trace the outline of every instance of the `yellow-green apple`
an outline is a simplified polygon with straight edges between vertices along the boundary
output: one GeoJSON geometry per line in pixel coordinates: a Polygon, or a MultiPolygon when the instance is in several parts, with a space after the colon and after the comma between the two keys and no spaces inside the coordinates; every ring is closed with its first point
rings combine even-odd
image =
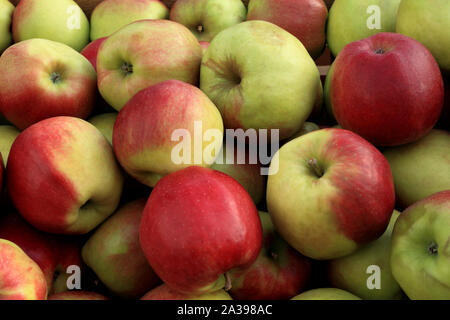
{"type": "Polygon", "coordinates": [[[157,0],[106,0],[101,2],[97,5],[92,13],[90,21],[91,21],[90,37],[92,41],[100,38],[107,37],[129,24],[140,20],[155,19],[166,19],[169,15],[169,10],[161,1],[157,0]]]}
{"type": "Polygon", "coordinates": [[[83,247],[82,252],[82,256],[84,261],[96,274],[105,286],[114,294],[124,298],[139,298],[144,294],[157,285],[160,281],[148,264],[147,260],[140,246],[139,239],[139,229],[142,213],[146,203],[146,199],[140,199],[123,206],[96,230],[83,247]]]}
{"type": "Polygon", "coordinates": [[[184,25],[196,36],[199,41],[211,41],[217,34],[226,29],[242,22],[246,20],[247,9],[241,0],[177,0],[172,7],[170,11],[170,19],[184,25]]]}
{"type": "Polygon", "coordinates": [[[113,131],[113,144],[116,157],[124,169],[133,177],[144,184],[153,187],[160,178],[167,174],[193,165],[210,166],[219,154],[223,139],[223,123],[220,113],[215,106],[201,90],[189,84],[176,80],[169,80],[144,89],[134,96],[118,114],[113,131]]]}
{"type": "Polygon", "coordinates": [[[87,58],[94,68],[96,71],[96,65],[97,61],[98,51],[101,45],[107,38],[108,37],[104,37],[95,40],[89,43],[81,52],[82,55],[86,58],[87,58]]]}
{"type": "Polygon", "coordinates": [[[173,290],[165,284],[163,284],[145,294],[140,300],[233,300],[227,292],[223,290],[219,290],[211,293],[207,293],[199,295],[193,295],[183,294],[173,290]]]}
{"type": "Polygon", "coordinates": [[[438,120],[443,107],[444,91],[444,84],[438,65],[429,51],[418,41],[400,34],[390,33],[380,33],[370,37],[347,45],[340,53],[334,62],[329,81],[329,97],[333,113],[340,125],[344,128],[357,133],[372,143],[382,146],[393,146],[409,143],[419,139],[430,131],[438,120]]]}
{"type": "Polygon", "coordinates": [[[396,32],[404,34],[417,40],[426,46],[431,52],[442,70],[450,75],[450,1],[446,0],[403,0],[400,5],[398,11],[396,28],[396,32]]]}
{"type": "Polygon", "coordinates": [[[12,42],[12,37],[10,29],[11,29],[12,17],[14,9],[14,5],[7,0],[0,0],[0,55],[12,42]]]}
{"type": "Polygon", "coordinates": [[[234,299],[239,300],[278,300],[289,299],[296,295],[304,289],[308,283],[311,270],[311,261],[300,254],[286,243],[275,231],[268,212],[259,212],[263,231],[263,246],[256,261],[249,268],[242,270],[237,270],[230,273],[232,286],[229,292],[234,299]]]}
{"type": "Polygon", "coordinates": [[[107,113],[103,114],[97,115],[87,120],[98,129],[105,137],[112,146],[112,144],[113,130],[115,121],[117,117],[117,113],[107,113]]]}
{"type": "Polygon", "coordinates": [[[361,246],[378,238],[385,232],[394,208],[395,199],[393,179],[388,162],[376,148],[358,135],[346,130],[333,128],[314,131],[291,141],[281,147],[272,160],[268,181],[267,194],[267,205],[276,229],[287,242],[301,253],[314,259],[325,260],[337,258],[350,254],[361,246]],[[273,166],[278,167],[278,172],[270,175],[273,166]]]}
{"type": "Polygon", "coordinates": [[[68,234],[83,234],[92,230],[114,212],[119,203],[123,182],[123,176],[114,156],[111,146],[103,135],[91,124],[81,119],[70,117],[54,117],[35,124],[25,130],[18,136],[13,145],[9,156],[7,172],[8,176],[7,183],[8,191],[13,203],[21,215],[31,224],[35,227],[46,232],[68,234]]]}
{"type": "Polygon", "coordinates": [[[47,287],[44,275],[38,265],[29,257],[14,243],[0,238],[0,300],[45,300],[47,296],[47,287]]]}
{"type": "Polygon", "coordinates": [[[391,265],[393,275],[407,296],[414,300],[450,300],[450,256],[449,252],[450,236],[450,189],[435,194],[422,200],[407,208],[400,216],[395,224],[392,236],[391,265]]]}
{"type": "Polygon", "coordinates": [[[194,85],[198,83],[199,72],[202,56],[202,50],[198,41],[192,33],[184,26],[175,22],[166,20],[141,20],[128,25],[112,35],[102,44],[99,50],[97,60],[98,84],[100,92],[106,101],[118,111],[139,91],[157,83],[172,79],[183,81],[194,85]]]}
{"type": "Polygon", "coordinates": [[[15,42],[36,38],[47,39],[62,43],[67,45],[80,52],[89,42],[89,22],[85,14],[75,1],[71,0],[21,0],[14,11],[12,27],[13,38],[15,42]]]}
{"type": "Polygon", "coordinates": [[[401,0],[335,0],[330,9],[327,24],[327,42],[332,54],[336,57],[341,50],[348,44],[371,36],[381,32],[395,32],[396,28],[396,21],[397,13],[401,0]]]}
{"type": "Polygon", "coordinates": [[[53,294],[48,297],[48,300],[87,300],[85,301],[92,300],[107,300],[109,299],[105,296],[96,292],[80,291],[76,290],[78,291],[70,291],[59,293],[53,294]]]}
{"type": "Polygon", "coordinates": [[[3,157],[3,162],[6,167],[6,165],[7,161],[12,144],[20,133],[18,129],[13,126],[7,125],[0,125],[0,153],[3,157]]]}
{"type": "Polygon", "coordinates": [[[347,291],[341,289],[335,288],[319,288],[317,289],[313,289],[305,292],[291,299],[293,300],[362,300],[360,298],[347,291]]]}
{"type": "Polygon", "coordinates": [[[400,213],[394,210],[387,231],[378,239],[357,250],[356,252],[341,258],[330,260],[328,268],[330,281],[333,287],[339,288],[350,292],[365,300],[383,300],[400,299],[403,295],[402,291],[392,274],[390,262],[391,244],[391,236],[394,225],[400,213]],[[373,279],[370,278],[373,274],[373,279]]]}
{"type": "Polygon", "coordinates": [[[154,188],[145,207],[140,226],[140,243],[149,262],[155,272],[170,288],[184,294],[199,295],[216,291],[222,289],[229,290],[231,286],[229,273],[232,269],[249,267],[257,258],[262,245],[262,229],[257,210],[250,196],[237,181],[223,173],[207,168],[192,166],[163,177],[154,188]]]}
{"type": "Polygon", "coordinates": [[[397,206],[403,209],[437,192],[450,189],[450,132],[436,129],[433,129],[430,133],[416,142],[402,146],[385,149],[383,153],[389,162],[393,174],[396,193],[397,206]]]}
{"type": "Polygon", "coordinates": [[[247,20],[264,20],[275,24],[281,27],[295,36],[299,39],[314,59],[318,58],[323,50],[326,38],[325,31],[328,12],[327,8],[323,0],[253,0],[249,1],[247,20]]]}
{"type": "Polygon", "coordinates": [[[94,69],[87,59],[71,48],[61,43],[43,39],[32,39],[17,43],[6,50],[0,58],[0,110],[6,118],[18,128],[23,129],[37,122],[47,118],[58,116],[72,116],[82,118],[86,118],[91,112],[95,98],[96,90],[96,74],[94,69]]]}
{"type": "Polygon", "coordinates": [[[225,127],[235,129],[279,129],[280,140],[287,138],[299,130],[312,111],[316,98],[319,79],[319,72],[314,62],[300,41],[288,32],[273,24],[265,21],[248,21],[226,29],[217,35],[208,48],[202,60],[200,87],[207,94],[220,110],[224,119],[225,127]]]}

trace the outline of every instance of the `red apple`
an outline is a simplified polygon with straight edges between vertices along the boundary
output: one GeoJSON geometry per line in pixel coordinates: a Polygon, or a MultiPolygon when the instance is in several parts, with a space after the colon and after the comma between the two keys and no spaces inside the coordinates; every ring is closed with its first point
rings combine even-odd
{"type": "Polygon", "coordinates": [[[143,296],[140,300],[233,300],[227,292],[223,290],[219,290],[214,292],[196,296],[197,295],[188,295],[177,292],[173,290],[169,287],[164,284],[152,290],[143,296]]]}
{"type": "Polygon", "coordinates": [[[334,116],[342,127],[355,132],[376,145],[385,146],[393,146],[409,143],[417,140],[429,132],[438,120],[443,106],[444,88],[442,77],[438,65],[429,51],[418,41],[400,34],[388,33],[380,33],[368,38],[348,44],[339,54],[333,65],[329,88],[329,97],[334,116]]]}
{"type": "Polygon", "coordinates": [[[94,68],[96,71],[97,58],[98,52],[101,45],[107,38],[108,37],[104,37],[93,41],[88,44],[81,52],[82,55],[86,58],[87,58],[94,68]]]}
{"type": "Polygon", "coordinates": [[[48,300],[107,300],[109,299],[105,296],[98,293],[85,291],[67,291],[69,292],[65,292],[54,294],[48,297],[48,300]]]}
{"type": "Polygon", "coordinates": [[[246,268],[255,261],[260,251],[262,243],[262,230],[257,210],[251,198],[245,190],[237,181],[222,173],[214,170],[200,167],[189,167],[164,177],[158,182],[151,194],[143,213],[140,231],[140,242],[146,256],[153,269],[170,288],[181,293],[199,295],[230,287],[229,271],[236,268],[246,268]]]}

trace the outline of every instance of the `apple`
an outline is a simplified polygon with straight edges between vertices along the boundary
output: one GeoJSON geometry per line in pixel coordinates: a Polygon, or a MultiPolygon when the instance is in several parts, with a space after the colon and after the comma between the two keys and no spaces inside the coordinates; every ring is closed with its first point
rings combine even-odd
{"type": "Polygon", "coordinates": [[[19,42],[25,40],[36,38],[46,39],[62,43],[67,45],[80,52],[89,42],[89,22],[85,14],[75,1],[71,0],[21,0],[14,11],[12,27],[12,31],[14,42],[19,42]]]}
{"type": "Polygon", "coordinates": [[[0,55],[12,42],[12,36],[10,30],[12,21],[12,17],[14,9],[14,5],[13,5],[7,0],[0,0],[0,55]]]}
{"type": "Polygon", "coordinates": [[[89,43],[81,52],[82,55],[87,59],[88,59],[96,71],[96,68],[98,52],[98,51],[101,45],[107,38],[108,37],[104,37],[95,40],[89,43]]]}
{"type": "Polygon", "coordinates": [[[123,182],[123,177],[108,141],[94,126],[83,120],[71,117],[54,117],[37,123],[23,131],[17,138],[12,146],[8,161],[7,173],[8,177],[7,182],[8,191],[12,201],[19,212],[28,222],[38,229],[46,232],[68,234],[83,234],[92,230],[114,212],[119,203],[123,182]]]}
{"type": "Polygon", "coordinates": [[[82,244],[79,239],[56,237],[55,241],[56,247],[58,254],[58,259],[54,270],[53,277],[54,278],[51,290],[49,290],[49,294],[53,294],[65,292],[72,289],[68,287],[68,280],[71,282],[69,279],[73,274],[73,271],[68,267],[76,266],[79,268],[81,276],[83,277],[85,270],[82,260],[81,254],[81,250],[82,244]]]}
{"type": "Polygon", "coordinates": [[[433,129],[428,135],[413,143],[404,146],[388,148],[383,152],[390,165],[393,174],[398,208],[405,208],[437,192],[450,189],[450,159],[448,156],[450,153],[450,132],[436,129],[433,129]]]}
{"type": "Polygon", "coordinates": [[[442,70],[450,75],[450,2],[447,0],[405,0],[400,3],[397,17],[396,32],[400,33],[413,38],[425,45],[431,52],[442,70]]]}
{"type": "Polygon", "coordinates": [[[392,274],[390,263],[391,241],[392,230],[397,219],[400,214],[397,210],[393,212],[387,231],[378,239],[357,250],[357,251],[344,257],[329,261],[329,278],[333,287],[339,288],[350,292],[366,300],[389,300],[402,298],[403,294],[401,289],[392,274]],[[373,288],[367,285],[371,274],[374,274],[371,267],[379,267],[379,287],[373,288]]]}
{"type": "Polygon", "coordinates": [[[105,137],[112,146],[113,131],[114,125],[118,114],[114,112],[112,113],[108,113],[97,115],[88,119],[88,123],[89,122],[97,128],[105,137]]]}
{"type": "Polygon", "coordinates": [[[252,0],[249,2],[247,20],[264,20],[275,24],[289,32],[298,38],[309,52],[313,59],[319,58],[324,48],[326,38],[325,31],[328,12],[327,8],[323,0],[252,0]]]}
{"type": "Polygon", "coordinates": [[[118,111],[139,91],[157,83],[172,79],[183,81],[194,85],[198,83],[199,69],[202,57],[202,49],[194,35],[185,27],[175,22],[164,20],[142,20],[130,24],[115,33],[103,42],[99,50],[97,60],[98,84],[99,90],[105,100],[118,111]]]}
{"type": "Polygon", "coordinates": [[[289,299],[301,292],[307,285],[311,272],[311,261],[297,252],[286,243],[275,231],[268,212],[259,212],[263,230],[263,246],[256,261],[247,269],[234,271],[230,273],[232,286],[229,292],[234,299],[239,300],[278,300],[289,299]]]}
{"type": "Polygon", "coordinates": [[[45,300],[47,296],[47,289],[45,277],[37,264],[30,258],[16,245],[8,240],[0,239],[0,300],[45,300]]]}
{"type": "Polygon", "coordinates": [[[177,292],[171,289],[167,285],[163,284],[144,295],[140,300],[233,300],[227,292],[223,290],[219,290],[214,292],[200,295],[188,295],[177,292]]]}
{"type": "Polygon", "coordinates": [[[221,112],[226,128],[237,129],[279,129],[280,140],[289,137],[299,130],[312,111],[316,98],[319,79],[319,72],[314,62],[299,40],[281,28],[271,23],[263,21],[248,21],[229,28],[217,35],[208,48],[202,60],[200,87],[210,98],[221,112]]]}
{"type": "Polygon", "coordinates": [[[84,291],[80,291],[76,290],[78,291],[69,291],[55,294],[48,296],[48,300],[97,300],[107,300],[109,299],[105,296],[101,294],[93,292],[84,291]]]}
{"type": "Polygon", "coordinates": [[[400,216],[395,224],[392,236],[391,261],[392,273],[407,296],[414,300],[450,300],[450,257],[448,253],[450,238],[450,189],[435,194],[422,200],[407,208],[400,216]]]}
{"type": "Polygon", "coordinates": [[[335,288],[319,288],[317,289],[313,289],[305,292],[291,299],[294,300],[360,300],[362,299],[356,296],[351,293],[341,289],[335,288]]]}
{"type": "Polygon", "coordinates": [[[327,24],[327,42],[332,54],[336,57],[347,44],[366,38],[381,32],[395,32],[396,28],[396,21],[397,13],[401,0],[335,0],[330,9],[327,24]]]}
{"type": "Polygon", "coordinates": [[[315,131],[293,140],[281,147],[273,158],[269,172],[267,192],[267,206],[276,229],[287,242],[305,256],[319,260],[326,260],[338,258],[350,254],[363,245],[378,238],[385,232],[394,208],[395,199],[393,179],[388,162],[376,148],[358,135],[346,130],[333,128],[315,131]],[[270,176],[272,168],[278,166],[278,171],[270,176]]]}
{"type": "Polygon", "coordinates": [[[247,11],[245,6],[241,0],[177,0],[172,7],[170,11],[170,19],[186,26],[196,36],[199,41],[206,41],[210,42],[217,34],[226,29],[242,22],[246,20],[247,11]]]}
{"type": "Polygon", "coordinates": [[[199,43],[202,49],[203,54],[205,53],[208,48],[210,44],[210,42],[203,41],[199,41],[199,43]]]}
{"type": "Polygon", "coordinates": [[[163,177],[154,188],[144,210],[140,228],[140,243],[149,263],[158,276],[173,290],[190,295],[201,295],[222,289],[229,290],[231,285],[229,272],[234,269],[248,267],[257,259],[262,243],[262,229],[257,210],[250,196],[238,182],[225,174],[211,169],[193,166],[163,177]]]}
{"type": "Polygon", "coordinates": [[[148,264],[147,260],[140,246],[139,239],[139,229],[142,213],[146,203],[146,199],[140,199],[127,204],[122,207],[96,230],[83,247],[82,252],[83,261],[93,270],[105,286],[114,294],[124,298],[138,298],[156,286],[160,281],[148,264]]]}
{"type": "Polygon", "coordinates": [[[93,40],[109,36],[131,23],[139,20],[152,19],[166,19],[169,15],[169,10],[161,1],[157,0],[106,0],[99,3],[92,12],[91,19],[91,23],[90,38],[93,40]]]}
{"type": "Polygon", "coordinates": [[[443,80],[438,66],[432,55],[422,44],[411,38],[396,33],[380,33],[371,37],[347,45],[340,53],[334,62],[329,81],[329,97],[333,113],[340,125],[345,129],[351,130],[376,145],[383,146],[396,146],[416,141],[428,133],[438,121],[443,106],[444,92],[443,80]]]}
{"type": "Polygon", "coordinates": [[[6,165],[7,161],[12,144],[20,133],[20,131],[13,126],[7,125],[0,125],[0,153],[3,157],[3,162],[6,167],[6,165]]]}
{"type": "Polygon", "coordinates": [[[31,39],[15,44],[7,49],[0,58],[0,110],[8,120],[20,129],[24,129],[35,123],[48,118],[58,116],[70,116],[85,118],[89,115],[92,109],[96,92],[96,75],[95,71],[88,61],[80,54],[66,45],[48,40],[42,39],[31,39]]]}
{"type": "Polygon", "coordinates": [[[176,80],[168,80],[143,90],[134,96],[119,113],[114,126],[113,135],[113,144],[116,157],[126,172],[143,184],[153,187],[162,176],[192,165],[210,166],[219,154],[223,138],[223,125],[221,115],[215,106],[201,90],[189,84],[176,80]],[[210,129],[220,135],[208,143],[205,137],[210,129]],[[173,138],[177,130],[185,130],[182,142],[173,138]],[[187,146],[189,150],[175,151],[180,143],[187,146]],[[183,159],[174,160],[174,155],[183,154],[183,159]],[[212,152],[207,151],[213,146],[212,152]]]}

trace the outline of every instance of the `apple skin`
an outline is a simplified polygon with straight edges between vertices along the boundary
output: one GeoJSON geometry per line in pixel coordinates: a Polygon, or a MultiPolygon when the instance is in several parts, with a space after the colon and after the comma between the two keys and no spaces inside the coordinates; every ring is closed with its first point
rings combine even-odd
{"type": "Polygon", "coordinates": [[[0,55],[5,49],[11,45],[12,41],[12,35],[10,31],[11,24],[12,22],[12,18],[13,12],[15,8],[8,0],[0,0],[0,55]]]}
{"type": "Polygon", "coordinates": [[[403,209],[435,193],[450,189],[450,159],[448,156],[450,153],[450,132],[436,129],[432,129],[426,136],[415,142],[407,145],[385,149],[383,153],[390,165],[393,174],[396,193],[397,206],[403,209]]]}
{"type": "Polygon", "coordinates": [[[298,38],[309,52],[313,59],[318,58],[324,49],[326,37],[325,33],[328,10],[323,0],[253,0],[249,2],[247,20],[263,20],[275,24],[289,32],[298,38]]]}
{"type": "Polygon", "coordinates": [[[232,300],[231,296],[227,292],[223,290],[219,290],[214,292],[200,295],[188,295],[177,292],[173,290],[169,287],[167,285],[163,284],[144,295],[140,300],[232,300]]]}
{"type": "Polygon", "coordinates": [[[75,1],[69,0],[21,0],[14,11],[13,16],[12,30],[14,42],[18,42],[35,38],[46,39],[65,44],[80,52],[89,43],[89,21],[84,13],[75,1]]]}
{"type": "MultiPolygon", "coordinates": [[[[161,177],[172,172],[188,167],[195,163],[195,152],[192,151],[189,163],[178,164],[173,161],[172,154],[173,148],[181,142],[171,140],[174,131],[178,129],[187,129],[191,136],[191,147],[195,144],[194,121],[201,121],[202,132],[203,151],[211,145],[220,151],[224,131],[221,115],[215,106],[201,90],[189,84],[176,80],[169,80],[142,90],[134,96],[119,113],[114,126],[113,135],[113,144],[115,153],[118,160],[127,173],[145,185],[153,187],[161,177]],[[203,139],[204,133],[210,129],[217,130],[222,133],[222,138],[206,143],[203,139]]],[[[201,166],[209,167],[215,159],[214,157],[209,164],[203,156],[201,166]]]]}
{"type": "Polygon", "coordinates": [[[0,67],[2,71],[0,75],[0,112],[12,123],[20,129],[24,129],[33,124],[47,118],[58,116],[72,116],[82,118],[86,118],[92,110],[96,92],[96,75],[95,71],[86,58],[66,45],[48,40],[42,39],[32,39],[20,42],[8,48],[2,55],[0,59],[0,67]]]}
{"type": "Polygon", "coordinates": [[[347,291],[335,288],[320,288],[318,289],[313,289],[305,292],[291,299],[292,300],[363,300],[358,297],[347,291]]]}
{"type": "Polygon", "coordinates": [[[109,300],[107,297],[98,293],[85,291],[66,291],[68,292],[64,292],[51,295],[48,298],[48,300],[86,300],[84,301],[93,300],[109,300]]]}
{"type": "Polygon", "coordinates": [[[375,145],[384,146],[396,146],[416,141],[428,133],[438,121],[443,106],[444,92],[444,84],[438,65],[429,51],[421,44],[415,40],[399,34],[389,33],[380,33],[371,37],[347,45],[340,53],[333,64],[329,87],[329,97],[333,113],[340,125],[344,128],[357,133],[375,145]]]}
{"type": "Polygon", "coordinates": [[[363,245],[378,238],[385,232],[394,208],[395,199],[393,179],[388,162],[376,148],[358,135],[346,130],[333,128],[314,131],[289,142],[279,149],[272,160],[270,171],[274,165],[278,164],[278,172],[268,176],[267,205],[273,222],[280,235],[292,246],[305,256],[319,260],[326,260],[338,258],[350,254],[363,245]]]}
{"type": "Polygon", "coordinates": [[[114,212],[119,203],[123,182],[123,177],[108,141],[94,126],[81,119],[69,117],[55,117],[40,122],[28,128],[19,135],[12,146],[8,161],[7,178],[8,191],[12,201],[19,212],[28,222],[38,229],[51,233],[74,234],[83,234],[92,230],[114,212]]]}
{"type": "Polygon", "coordinates": [[[247,11],[245,6],[241,0],[177,0],[172,7],[170,11],[170,19],[184,25],[196,36],[199,41],[206,41],[210,42],[218,33],[230,27],[238,24],[246,20],[247,11]]]}
{"type": "Polygon", "coordinates": [[[296,295],[304,289],[308,283],[311,272],[311,261],[297,252],[286,243],[276,232],[267,212],[259,212],[263,230],[263,247],[255,263],[245,270],[238,270],[231,273],[232,287],[229,292],[234,299],[239,300],[282,300],[289,299],[296,295]]]}
{"type": "Polygon", "coordinates": [[[95,40],[89,43],[81,52],[82,55],[87,59],[88,59],[91,64],[94,68],[96,70],[98,51],[101,45],[107,38],[108,37],[104,37],[95,40]]]}
{"type": "Polygon", "coordinates": [[[161,1],[157,0],[105,0],[97,5],[91,15],[91,26],[90,37],[92,41],[103,37],[107,37],[129,24],[140,20],[153,19],[166,19],[169,15],[169,10],[161,1]]]}
{"type": "Polygon", "coordinates": [[[112,146],[113,130],[114,126],[118,113],[112,112],[114,113],[108,113],[97,115],[89,119],[88,122],[89,122],[97,128],[105,137],[112,146]]]}
{"type": "Polygon", "coordinates": [[[366,300],[388,300],[399,299],[403,297],[401,288],[393,277],[390,264],[391,240],[392,230],[400,212],[394,211],[387,229],[383,235],[378,239],[366,245],[350,255],[330,261],[328,266],[330,283],[335,287],[348,291],[366,300]],[[372,265],[379,266],[381,271],[380,276],[380,289],[369,289],[367,286],[367,280],[370,275],[366,272],[368,267],[372,265]]]}
{"type": "Polygon", "coordinates": [[[193,34],[184,26],[175,22],[166,20],[142,20],[130,24],[110,36],[100,47],[97,59],[98,85],[101,95],[112,107],[118,111],[139,91],[157,83],[172,79],[183,81],[194,85],[198,84],[199,72],[202,56],[201,46],[193,34]]]}
{"type": "Polygon", "coordinates": [[[13,126],[7,125],[0,125],[0,153],[3,157],[3,163],[6,168],[7,161],[12,144],[20,133],[18,129],[13,126]]]}
{"type": "Polygon", "coordinates": [[[287,143],[299,137],[314,131],[320,130],[321,128],[316,124],[312,122],[305,122],[301,129],[291,137],[283,142],[283,144],[287,143]]]}
{"type": "Polygon", "coordinates": [[[422,200],[407,208],[400,216],[395,224],[392,236],[391,263],[392,272],[395,278],[408,297],[413,300],[450,300],[450,256],[448,251],[450,240],[450,189],[435,194],[422,200]]]}
{"type": "Polygon", "coordinates": [[[140,199],[127,204],[122,207],[96,230],[83,247],[82,252],[82,256],[85,263],[94,271],[105,286],[116,295],[124,298],[133,299],[138,298],[156,286],[160,281],[148,264],[147,260],[140,246],[139,237],[139,230],[142,213],[146,203],[146,199],[140,199]]]}
{"type": "Polygon", "coordinates": [[[245,190],[237,181],[222,173],[211,169],[193,166],[176,172],[162,178],[155,187],[152,192],[143,213],[140,230],[140,240],[142,248],[151,266],[158,276],[172,289],[188,295],[199,295],[216,291],[223,288],[229,289],[229,278],[225,274],[232,269],[248,267],[257,259],[262,243],[262,229],[257,210],[251,198],[245,190]]]}
{"type": "Polygon", "coordinates": [[[45,278],[39,266],[30,258],[16,245],[8,240],[0,239],[0,279],[2,279],[0,287],[0,300],[45,300],[47,296],[47,287],[45,278]]]}
{"type": "Polygon", "coordinates": [[[335,0],[329,12],[327,26],[327,44],[335,58],[345,46],[350,43],[356,41],[366,38],[381,32],[395,32],[396,28],[396,21],[397,13],[401,0],[335,0]],[[367,25],[369,19],[374,13],[367,13],[368,7],[375,5],[380,8],[380,19],[381,29],[369,29],[367,25]]]}
{"type": "Polygon", "coordinates": [[[281,28],[271,23],[264,21],[247,21],[227,29],[217,35],[208,48],[202,60],[200,87],[210,98],[221,112],[226,128],[237,129],[279,129],[279,135],[281,140],[289,137],[299,130],[310,114],[316,101],[319,72],[314,62],[304,47],[298,39],[281,28]]]}
{"type": "Polygon", "coordinates": [[[450,75],[450,21],[449,17],[450,13],[450,2],[447,0],[406,0],[401,2],[398,11],[396,28],[396,32],[400,33],[413,38],[425,45],[431,52],[443,71],[450,75]]]}

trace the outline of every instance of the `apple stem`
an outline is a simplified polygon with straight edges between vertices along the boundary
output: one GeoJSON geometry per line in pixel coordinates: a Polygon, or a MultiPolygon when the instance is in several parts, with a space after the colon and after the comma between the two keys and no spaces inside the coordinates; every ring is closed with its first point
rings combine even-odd
{"type": "Polygon", "coordinates": [[[317,159],[313,158],[308,160],[308,165],[313,169],[315,173],[319,178],[323,176],[324,174],[324,172],[319,165],[317,159]]]}
{"type": "Polygon", "coordinates": [[[231,280],[230,276],[228,272],[226,272],[225,275],[225,283],[224,290],[227,291],[231,290],[232,286],[231,280]]]}

